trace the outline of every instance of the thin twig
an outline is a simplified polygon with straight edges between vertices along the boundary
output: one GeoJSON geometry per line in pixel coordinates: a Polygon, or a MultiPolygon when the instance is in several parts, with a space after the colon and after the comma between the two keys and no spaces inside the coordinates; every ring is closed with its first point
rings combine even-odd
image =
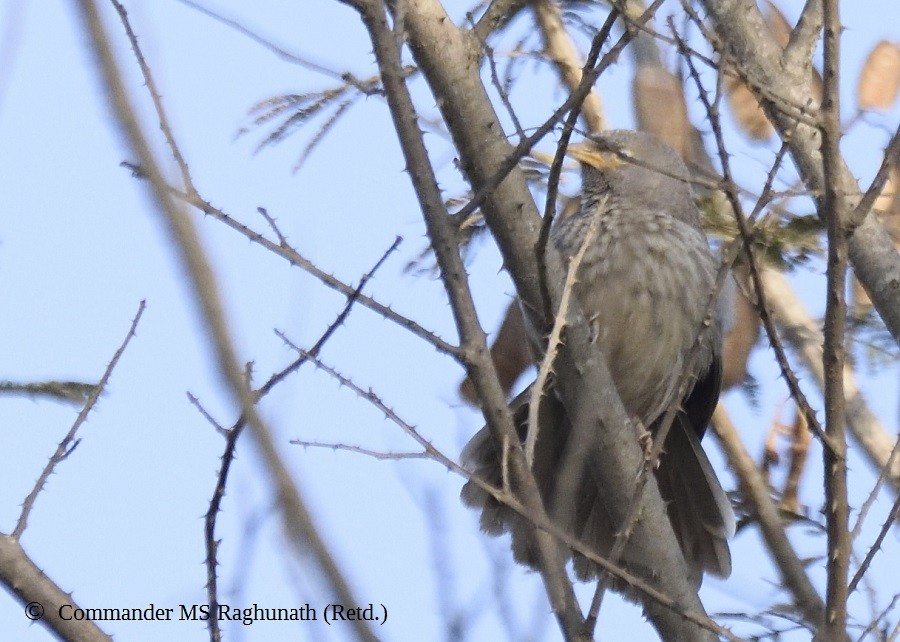
{"type": "MultiPolygon", "coordinates": [[[[512,122],[517,134],[519,141],[525,140],[526,135],[516,112],[511,102],[507,88],[501,80],[498,73],[497,68],[494,49],[488,44],[486,40],[480,40],[482,48],[487,58],[491,74],[491,81],[497,91],[503,105],[512,122]]],[[[479,33],[476,25],[472,25],[472,32],[478,39],[479,33]]],[[[466,15],[471,20],[471,14],[466,15]]]]}
{"type": "Polygon", "coordinates": [[[296,64],[307,69],[337,80],[346,80],[349,74],[336,71],[288,51],[235,20],[226,17],[192,0],[177,0],[183,4],[216,21],[234,30],[267,49],[289,63],[296,64]]]}
{"type": "MultiPolygon", "coordinates": [[[[176,204],[132,104],[95,0],[79,0],[78,7],[108,92],[116,123],[122,130],[123,138],[137,157],[151,184],[155,209],[171,238],[199,311],[220,375],[245,415],[254,435],[259,453],[266,465],[262,468],[276,492],[282,517],[291,542],[298,552],[309,553],[336,600],[357,603],[353,592],[319,532],[305,503],[287,467],[281,457],[271,431],[255,410],[253,395],[244,377],[227,322],[216,278],[190,218],[176,204]]],[[[373,641],[374,635],[369,626],[360,620],[351,624],[360,638],[373,641]]]]}
{"type": "Polygon", "coordinates": [[[282,247],[289,247],[286,236],[281,231],[276,221],[268,212],[266,208],[262,207],[257,207],[257,211],[266,221],[279,240],[279,245],[282,247]]]}
{"type": "MultiPolygon", "coordinates": [[[[729,157],[724,141],[718,107],[710,101],[692,59],[689,56],[685,58],[690,74],[698,89],[700,98],[708,114],[714,135],[725,181],[723,188],[735,217],[757,299],[757,309],[765,328],[783,376],[787,383],[792,395],[806,418],[809,425],[824,444],[826,448],[830,447],[828,438],[811,405],[799,386],[799,382],[791,367],[779,335],[770,313],[760,275],[760,267],[753,248],[751,232],[731,173],[729,157]]],[[[717,101],[721,94],[721,81],[717,85],[717,101]]]]}
{"type": "MultiPolygon", "coordinates": [[[[550,232],[556,211],[559,181],[567,148],[579,115],[585,106],[583,102],[573,106],[566,119],[548,175],[544,214],[535,250],[539,271],[541,293],[544,304],[544,318],[552,318],[552,314],[545,260],[545,255],[550,232]]],[[[583,79],[595,65],[601,49],[609,35],[619,12],[613,7],[603,25],[594,38],[579,79],[583,79]]],[[[573,87],[572,92],[576,91],[578,87],[573,87]]]]}
{"type": "Polygon", "coordinates": [[[139,66],[159,120],[160,128],[163,134],[181,173],[185,189],[191,192],[195,191],[188,166],[176,142],[162,104],[162,100],[149,67],[147,64],[127,16],[124,6],[117,0],[110,0],[112,4],[118,13],[139,66]]]}
{"type": "Polygon", "coordinates": [[[238,232],[254,243],[286,260],[292,265],[299,267],[327,286],[347,296],[355,296],[360,304],[370,309],[431,344],[439,351],[458,360],[462,360],[462,352],[460,348],[451,344],[413,320],[400,314],[389,307],[368,296],[361,293],[354,295],[355,288],[345,283],[317,266],[311,261],[300,254],[295,248],[275,243],[220,209],[212,205],[199,196],[194,197],[182,191],[170,188],[174,195],[238,232]]]}
{"type": "Polygon", "coordinates": [[[27,522],[38,495],[55,469],[56,465],[68,457],[78,444],[75,438],[76,433],[87,418],[106,386],[111,375],[124,351],[134,336],[138,324],[146,307],[146,302],[142,300],[123,341],[114,354],[102,376],[85,403],[70,429],[60,442],[48,461],[22,505],[22,509],[14,529],[10,536],[13,540],[19,540],[27,527],[27,522]]]}
{"type": "Polygon", "coordinates": [[[433,459],[432,455],[424,451],[410,452],[386,452],[378,451],[358,446],[340,443],[330,443],[304,440],[300,439],[293,439],[289,442],[294,445],[298,445],[307,448],[313,448],[328,449],[334,451],[345,451],[353,453],[360,454],[379,460],[398,460],[421,459],[433,459]]]}
{"type": "Polygon", "coordinates": [[[882,162],[870,186],[849,216],[847,224],[851,230],[859,225],[868,214],[882,191],[890,175],[891,169],[896,167],[900,161],[900,127],[899,125],[885,149],[882,162]]]}
{"type": "Polygon", "coordinates": [[[846,590],[848,596],[854,592],[858,584],[865,574],[876,554],[880,549],[885,537],[890,529],[900,518],[900,494],[895,499],[891,509],[886,517],[876,538],[849,584],[846,590]]]}
{"type": "Polygon", "coordinates": [[[742,642],[742,639],[704,614],[686,610],[674,600],[638,576],[634,575],[600,555],[590,547],[579,541],[546,517],[538,516],[512,495],[500,488],[496,488],[471,473],[445,454],[419,433],[415,427],[405,421],[376,394],[370,389],[365,389],[320,360],[297,348],[301,355],[306,354],[315,366],[335,379],[339,384],[370,404],[417,442],[430,457],[451,471],[470,481],[543,531],[558,539],[565,545],[583,556],[643,595],[664,607],[672,610],[688,620],[733,642],[742,642]]]}
{"type": "MultiPolygon", "coordinates": [[[[224,429],[197,403],[197,407],[226,439],[222,460],[213,492],[205,517],[205,534],[207,581],[207,596],[211,609],[218,604],[217,552],[219,543],[215,536],[217,521],[228,480],[230,469],[236,453],[237,442],[246,424],[246,419],[243,413],[229,429],[224,429]]],[[[402,239],[398,236],[369,272],[363,275],[359,284],[349,296],[342,310],[314,344],[309,352],[316,356],[336,330],[344,323],[361,294],[363,288],[392,252],[396,250],[402,239]]],[[[273,374],[266,383],[253,393],[256,402],[266,395],[279,383],[305,363],[308,358],[302,354],[298,359],[277,373],[273,374]]],[[[210,618],[209,626],[211,642],[218,642],[222,636],[216,618],[210,618]]]]}
{"type": "Polygon", "coordinates": [[[885,465],[881,467],[878,478],[869,493],[868,497],[861,506],[858,512],[856,523],[851,531],[851,541],[855,540],[859,535],[866,517],[874,504],[883,485],[890,477],[890,472],[893,467],[895,462],[900,454],[900,436],[898,436],[885,465]]]}
{"type": "MultiPolygon", "coordinates": [[[[152,96],[158,119],[172,153],[180,167],[185,185],[184,191],[169,187],[172,194],[238,231],[252,241],[279,255],[313,275],[326,285],[347,295],[352,295],[353,289],[313,264],[288,245],[285,238],[274,224],[273,220],[263,208],[257,208],[274,229],[280,243],[276,245],[250,228],[240,223],[220,209],[213,206],[200,196],[192,182],[188,169],[170,127],[149,69],[145,62],[136,38],[130,26],[124,7],[116,0],[111,0],[119,13],[126,30],[152,96]]],[[[368,297],[360,297],[362,303],[431,343],[439,350],[456,357],[457,349],[416,323],[368,297]]],[[[181,1],[217,19],[228,22],[189,0],[181,1]]],[[[122,163],[142,178],[147,178],[146,173],[142,167],[122,163]]]]}
{"type": "Polygon", "coordinates": [[[562,342],[562,332],[567,323],[570,301],[574,294],[574,289],[578,276],[578,271],[588,248],[594,243],[599,229],[600,214],[605,203],[605,199],[597,207],[584,238],[578,251],[569,264],[560,302],[549,338],[547,347],[539,366],[536,379],[531,389],[528,411],[527,433],[525,443],[525,455],[528,466],[533,467],[537,440],[540,427],[538,422],[540,404],[544,395],[544,391],[558,351],[562,342]]]}

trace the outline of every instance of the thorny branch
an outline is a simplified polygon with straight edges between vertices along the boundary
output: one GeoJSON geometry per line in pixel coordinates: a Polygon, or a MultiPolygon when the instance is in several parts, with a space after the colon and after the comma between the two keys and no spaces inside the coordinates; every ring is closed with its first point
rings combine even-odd
{"type": "MultiPolygon", "coordinates": [[[[224,430],[207,415],[204,409],[198,405],[201,411],[226,438],[225,447],[213,494],[205,518],[205,535],[207,575],[207,594],[211,609],[218,604],[217,553],[219,543],[215,535],[217,517],[221,509],[231,465],[235,457],[237,442],[247,422],[243,415],[229,428],[224,430]]],[[[402,238],[398,237],[371,269],[360,279],[360,283],[348,298],[342,310],[309,350],[279,372],[272,375],[266,383],[253,393],[257,403],[278,384],[308,361],[309,355],[317,356],[325,344],[338,328],[343,325],[366,284],[400,244],[402,238]]],[[[211,640],[215,642],[220,639],[221,635],[217,621],[210,623],[211,640]]]]}
{"type": "Polygon", "coordinates": [[[14,529],[10,536],[15,540],[19,540],[27,527],[27,521],[38,495],[45,485],[54,471],[55,467],[72,453],[80,441],[75,439],[75,435],[90,413],[105,388],[114,369],[129,343],[134,336],[138,324],[146,307],[146,302],[142,300],[140,304],[124,341],[114,354],[102,376],[85,402],[83,407],[69,431],[60,442],[56,450],[50,458],[35,483],[31,491],[23,502],[21,512],[14,529]]]}
{"type": "MultiPolygon", "coordinates": [[[[193,225],[172,198],[161,169],[138,120],[125,87],[95,0],[79,0],[78,7],[109,94],[117,123],[129,145],[136,154],[150,182],[157,211],[167,228],[186,273],[222,377],[247,418],[262,457],[267,465],[265,469],[278,497],[281,513],[293,544],[299,551],[310,552],[334,596],[349,604],[357,603],[350,588],[319,533],[301,496],[279,453],[272,434],[255,410],[253,396],[243,375],[227,323],[216,280],[193,225]]],[[[363,639],[375,639],[369,627],[360,620],[352,623],[358,636],[363,639]]],[[[126,16],[117,0],[112,0],[124,20],[126,16]]]]}
{"type": "MultiPolygon", "coordinates": [[[[684,609],[683,605],[648,582],[613,563],[572,537],[549,519],[537,516],[516,498],[501,488],[495,488],[459,465],[456,461],[445,454],[419,433],[416,427],[405,421],[376,394],[370,389],[365,389],[333,368],[323,363],[317,358],[309,356],[310,361],[346,388],[371,405],[413,439],[423,448],[422,453],[463,478],[476,484],[495,499],[512,509],[539,528],[551,534],[563,544],[577,552],[649,599],[705,629],[733,642],[741,642],[741,638],[703,614],[684,609]]],[[[296,348],[301,355],[309,355],[300,348],[296,348]]]]}

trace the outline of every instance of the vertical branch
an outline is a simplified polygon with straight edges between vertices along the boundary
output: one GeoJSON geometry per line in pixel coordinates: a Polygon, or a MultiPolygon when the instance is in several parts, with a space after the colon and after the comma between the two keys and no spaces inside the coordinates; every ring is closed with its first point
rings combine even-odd
{"type": "MultiPolygon", "coordinates": [[[[514,427],[512,417],[489,353],[485,334],[478,321],[463,262],[459,254],[458,235],[444,204],[417,122],[416,112],[403,76],[398,45],[387,23],[384,4],[381,0],[349,0],[350,4],[359,11],[372,41],[392,116],[406,161],[409,174],[418,198],[461,340],[467,370],[480,400],[485,418],[497,442],[509,444],[511,486],[520,491],[521,500],[529,512],[543,520],[546,516],[536,483],[525,461],[524,453],[514,427]]],[[[541,572],[553,610],[567,639],[582,639],[580,632],[583,622],[571,582],[566,574],[561,547],[547,532],[538,530],[535,534],[541,560],[541,572]]]]}
{"type": "Polygon", "coordinates": [[[848,527],[848,511],[845,418],[846,413],[843,380],[846,305],[845,294],[848,251],[845,227],[847,211],[846,195],[840,190],[840,78],[839,74],[841,25],[837,0],[824,0],[824,91],[821,116],[822,148],[824,179],[824,196],[819,200],[820,216],[825,220],[828,240],[826,316],[824,326],[825,412],[827,433],[832,448],[823,448],[827,535],[828,543],[825,639],[837,639],[845,634],[847,621],[848,571],[850,556],[850,541],[848,527]]]}
{"type": "MultiPolygon", "coordinates": [[[[533,323],[543,309],[539,270],[533,254],[541,223],[522,174],[508,165],[511,149],[482,82],[478,62],[481,45],[471,34],[460,31],[437,0],[409,0],[405,17],[409,46],[433,93],[459,153],[460,167],[472,185],[477,200],[482,197],[485,220],[497,242],[526,313],[533,323]]],[[[588,324],[579,306],[574,307],[567,334],[566,350],[561,353],[556,369],[557,390],[573,427],[568,447],[593,458],[599,483],[604,489],[604,502],[614,523],[626,522],[634,484],[634,472],[642,465],[643,455],[611,379],[604,357],[591,341],[588,324]]],[[[647,568],[652,570],[652,580],[678,607],[641,599],[646,613],[664,639],[683,640],[712,639],[686,615],[705,617],[705,611],[687,575],[684,559],[678,547],[660,545],[660,541],[674,542],[674,534],[654,479],[650,480],[645,497],[644,509],[631,541],[649,561],[647,568]]],[[[551,300],[558,305],[564,277],[560,256],[551,250],[546,257],[551,300]]],[[[584,77],[579,88],[553,116],[554,124],[574,103],[582,101],[604,66],[603,62],[584,77]]],[[[644,23],[661,3],[657,0],[636,22],[644,23]]],[[[611,61],[620,49],[618,44],[603,58],[611,61]]],[[[550,326],[549,320],[537,319],[536,324],[550,326]]],[[[363,0],[345,0],[352,4],[369,4],[363,0]]],[[[497,444],[504,443],[503,434],[495,435],[497,444]]],[[[573,480],[575,472],[563,477],[573,480]]]]}

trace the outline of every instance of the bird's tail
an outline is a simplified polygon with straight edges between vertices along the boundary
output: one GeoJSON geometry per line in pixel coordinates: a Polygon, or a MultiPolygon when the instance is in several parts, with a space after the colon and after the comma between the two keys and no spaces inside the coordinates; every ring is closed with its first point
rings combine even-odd
{"type": "MultiPolygon", "coordinates": [[[[656,472],[657,481],[678,541],[692,575],[698,585],[704,571],[725,577],[730,574],[731,564],[727,540],[734,532],[734,517],[728,500],[696,435],[687,420],[679,412],[667,438],[665,451],[656,472]]],[[[538,433],[533,471],[548,514],[558,525],[601,555],[609,554],[621,525],[614,525],[602,497],[602,489],[591,469],[593,465],[589,458],[581,466],[573,499],[565,507],[557,500],[558,486],[565,471],[561,470],[568,456],[566,449],[571,427],[563,407],[553,393],[542,399],[539,417],[540,429],[538,433]]],[[[538,562],[537,547],[528,520],[500,502],[470,480],[462,487],[461,498],[466,505],[481,510],[480,524],[483,531],[491,535],[511,533],[513,554],[517,562],[536,568],[538,562]]],[[[482,428],[465,447],[461,456],[464,467],[485,482],[497,488],[503,486],[502,455],[487,428],[482,428]]],[[[526,390],[513,401],[512,407],[520,440],[525,439],[530,391],[526,390]]],[[[573,566],[579,579],[586,580],[596,576],[599,568],[576,553],[573,566]]],[[[636,567],[643,563],[626,548],[620,560],[627,566],[636,567]]]]}

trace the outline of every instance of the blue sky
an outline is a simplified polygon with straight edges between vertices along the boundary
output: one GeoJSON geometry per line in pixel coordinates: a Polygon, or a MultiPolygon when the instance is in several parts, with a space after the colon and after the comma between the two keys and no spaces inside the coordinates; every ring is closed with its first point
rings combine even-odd
{"type": "MultiPolygon", "coordinates": [[[[202,521],[212,490],[224,441],[187,401],[189,391],[224,425],[237,416],[215,368],[177,258],[142,185],[118,164],[131,159],[113,123],[73,2],[0,4],[0,381],[97,380],[122,340],[142,299],[148,308],[103,397],[80,432],[81,444],[59,467],[37,502],[21,544],[40,567],[84,607],[174,606],[206,601],[202,521]]],[[[357,282],[400,234],[405,241],[369,285],[368,293],[452,342],[456,337],[443,289],[437,280],[406,275],[402,267],[424,248],[424,230],[386,107],[378,98],[364,99],[348,113],[298,173],[290,172],[312,129],[254,155],[262,131],[236,137],[252,104],[274,95],[323,89],[334,81],[288,62],[175,0],[126,4],[198,188],[204,197],[259,231],[269,231],[256,209],[264,206],[302,254],[346,282],[357,282]]],[[[307,365],[261,404],[288,463],[361,603],[385,604],[390,621],[376,632],[385,640],[435,639],[454,616],[473,623],[473,639],[492,639],[501,625],[491,609],[490,560],[509,565],[504,540],[485,543],[477,537],[476,518],[455,499],[462,481],[430,461],[379,462],[354,454],[302,449],[287,442],[294,438],[361,445],[383,451],[410,451],[415,445],[369,405],[307,365]]],[[[242,359],[253,362],[257,385],[294,358],[272,329],[282,329],[297,344],[309,346],[342,308],[344,298],[215,221],[194,215],[216,272],[242,359]]],[[[323,359],[377,394],[452,457],[481,423],[455,396],[460,366],[372,311],[358,307],[323,351],[323,359]]],[[[243,606],[325,606],[326,592],[306,561],[290,555],[252,445],[243,440],[220,520],[221,601],[243,606]]],[[[317,64],[367,77],[374,71],[370,44],[354,12],[336,2],[219,2],[208,5],[317,64]]],[[[52,402],[0,395],[0,531],[11,531],[24,498],[78,410],[52,402]]],[[[735,570],[729,582],[707,580],[703,593],[709,610],[753,610],[772,602],[774,574],[753,532],[734,540],[735,570]]],[[[898,9],[888,0],[845,11],[845,110],[850,116],[856,75],[869,48],[880,38],[898,39],[898,9]]],[[[773,413],[787,398],[768,351],[760,349],[750,367],[762,387],[757,407],[735,392],[726,399],[753,452],[758,452],[773,413]]],[[[470,265],[474,292],[486,330],[495,329],[512,292],[495,247],[483,241],[470,265]]],[[[558,639],[536,576],[510,567],[504,594],[516,605],[518,638],[558,639]]],[[[513,95],[526,127],[538,124],[563,97],[550,70],[530,61],[521,67],[522,87],[513,95]]],[[[898,109],[858,126],[844,144],[853,168],[867,183],[881,159],[878,153],[898,119],[898,109]]],[[[318,622],[291,627],[262,623],[226,626],[227,640],[345,640],[351,630],[318,622]]],[[[122,640],[206,640],[202,623],[108,623],[102,628],[122,640]]],[[[880,373],[860,367],[866,397],[889,430],[897,429],[898,390],[895,364],[880,373]]],[[[114,12],[102,5],[134,97],[164,159],[166,155],[142,81],[114,12]]],[[[611,598],[600,620],[604,639],[654,639],[638,610],[611,598]]],[[[632,124],[628,65],[619,65],[600,81],[610,122],[620,127],[632,124]]],[[[0,596],[0,620],[6,638],[34,642],[53,639],[42,627],[30,625],[17,601],[0,596]]],[[[773,147],[745,144],[730,130],[736,166],[750,186],[763,175],[773,147]]],[[[897,539],[892,534],[871,575],[884,601],[896,591],[897,539]]],[[[447,141],[426,135],[448,196],[464,191],[447,141]]],[[[816,263],[795,277],[799,294],[816,314],[823,312],[823,281],[816,263]]],[[[875,478],[859,457],[851,459],[856,506],[875,478]]],[[[803,498],[815,512],[820,503],[818,450],[806,478],[803,498]]],[[[861,541],[867,546],[888,505],[883,493],[861,541]]],[[[434,102],[419,79],[413,92],[425,115],[435,115],[434,102]]],[[[792,531],[804,555],[820,550],[821,540],[792,531]]],[[[452,15],[460,19],[468,5],[452,1],[452,15]]],[[[784,3],[788,17],[796,17],[801,2],[784,3]]]]}

